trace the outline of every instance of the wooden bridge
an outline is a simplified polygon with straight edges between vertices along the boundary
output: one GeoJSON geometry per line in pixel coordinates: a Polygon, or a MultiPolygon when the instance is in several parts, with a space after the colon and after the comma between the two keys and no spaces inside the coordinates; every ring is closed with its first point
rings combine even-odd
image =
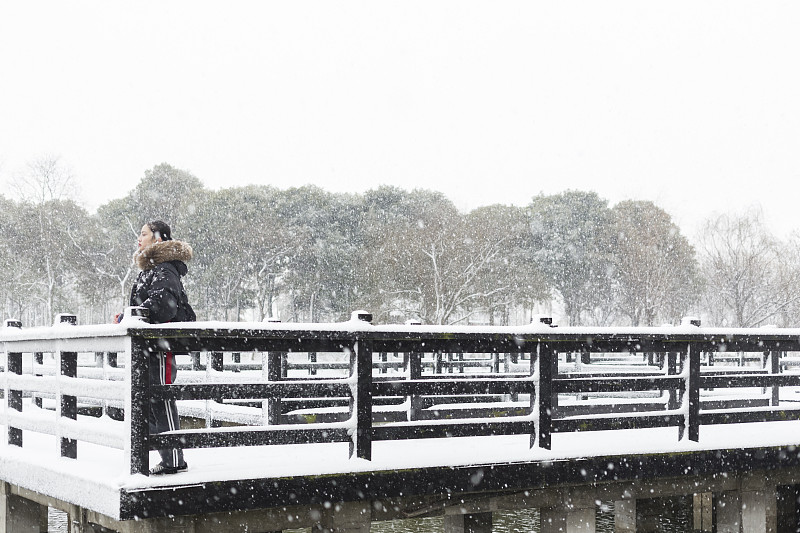
{"type": "Polygon", "coordinates": [[[132,318],[120,325],[78,326],[67,322],[48,328],[22,328],[12,321],[0,333],[4,365],[6,446],[0,447],[0,531],[42,531],[41,519],[48,506],[69,512],[72,531],[277,531],[300,528],[333,531],[368,531],[372,521],[443,515],[446,532],[490,532],[492,511],[540,507],[543,531],[594,531],[596,500],[614,500],[616,531],[655,531],[652,502],[657,498],[693,494],[700,527],[710,531],[796,531],[798,524],[800,381],[795,358],[800,352],[800,331],[776,329],[712,329],[693,324],[656,328],[556,328],[541,322],[522,327],[378,326],[367,313],[355,313],[352,321],[336,324],[212,323],[153,325],[132,318]],[[185,426],[179,431],[149,435],[147,420],[150,399],[176,398],[185,426]],[[182,352],[178,383],[162,387],[147,382],[149,351],[182,352]],[[172,447],[185,448],[189,471],[169,476],[148,477],[152,451],[172,447]]]}

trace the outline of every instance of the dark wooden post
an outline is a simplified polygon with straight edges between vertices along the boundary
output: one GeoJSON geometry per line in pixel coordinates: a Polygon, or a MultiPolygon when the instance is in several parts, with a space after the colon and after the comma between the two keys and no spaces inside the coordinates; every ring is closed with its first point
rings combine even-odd
{"type": "MultiPolygon", "coordinates": [[[[537,394],[540,393],[540,385],[538,382],[534,382],[529,393],[529,413],[532,414],[537,412],[538,406],[538,399],[537,394]]],[[[530,353],[529,372],[529,376],[533,377],[536,373],[538,357],[537,358],[538,342],[530,353]]],[[[538,432],[537,424],[534,420],[531,424],[531,428],[529,445],[532,449],[536,443],[538,432]]],[[[518,356],[523,359],[523,353],[518,356]]]]}
{"type": "MultiPolygon", "coordinates": [[[[19,375],[22,374],[22,352],[9,352],[7,355],[8,372],[19,375]]],[[[8,409],[22,413],[22,391],[9,387],[9,394],[7,402],[8,409]]],[[[22,430],[13,426],[9,422],[8,431],[8,444],[21,447],[23,442],[22,437],[22,430]]]]}
{"type": "MultiPolygon", "coordinates": [[[[316,363],[317,361],[317,353],[315,352],[309,352],[308,355],[308,359],[309,363],[316,363]]],[[[317,375],[317,369],[316,367],[312,365],[309,369],[308,373],[311,377],[317,375]]]]}
{"type": "MultiPolygon", "coordinates": [[[[34,363],[38,365],[43,365],[44,356],[43,352],[34,352],[34,363]]],[[[40,408],[43,406],[43,402],[42,397],[38,394],[34,393],[33,396],[34,405],[40,408]]],[[[43,376],[39,373],[35,373],[36,376],[43,376]]]]}
{"type": "MultiPolygon", "coordinates": [[[[553,404],[553,383],[554,365],[557,370],[557,354],[547,342],[540,342],[538,346],[538,364],[539,376],[538,391],[539,425],[538,429],[539,447],[545,449],[551,449],[552,418],[554,405],[553,404]]],[[[534,360],[532,355],[532,366],[534,360]]],[[[534,434],[531,438],[535,438],[534,434]]]]}
{"type": "Polygon", "coordinates": [[[77,325],[77,316],[73,314],[67,313],[61,313],[56,316],[55,325],[62,324],[77,325]]]}
{"type": "Polygon", "coordinates": [[[688,433],[688,439],[695,442],[699,441],[700,416],[700,358],[701,354],[698,345],[694,343],[689,343],[684,357],[688,366],[688,375],[686,379],[685,393],[688,401],[688,412],[684,423],[681,428],[679,436],[682,440],[685,429],[688,433]]]}
{"type": "MultiPolygon", "coordinates": [[[[63,378],[77,378],[77,352],[60,352],[60,373],[63,378]]],[[[61,417],[74,420],[77,420],[77,396],[60,394],[60,405],[61,417]]],[[[63,437],[60,439],[61,451],[61,456],[75,459],[77,456],[77,440],[63,437]]]]}
{"type": "MultiPolygon", "coordinates": [[[[780,373],[780,358],[781,352],[776,351],[768,352],[770,366],[769,371],[771,375],[776,375],[780,373]]],[[[771,406],[779,406],[779,399],[780,387],[774,384],[771,388],[771,406]]]]}
{"type": "Polygon", "coordinates": [[[240,372],[241,370],[239,365],[241,364],[241,353],[239,352],[234,352],[232,355],[233,371],[236,372],[240,372]]]}
{"type": "Polygon", "coordinates": [[[131,410],[130,414],[131,436],[131,458],[130,473],[149,475],[149,422],[148,424],[150,393],[149,370],[149,350],[144,340],[137,337],[131,337],[130,377],[131,410]]]}
{"type": "MultiPolygon", "coordinates": [[[[267,381],[273,382],[281,381],[284,376],[284,372],[285,368],[283,363],[285,352],[267,352],[267,381]]],[[[281,409],[282,397],[273,396],[267,399],[267,421],[268,425],[276,425],[280,424],[281,409]]]]}
{"type": "Polygon", "coordinates": [[[442,374],[443,363],[442,360],[442,353],[439,351],[433,353],[434,360],[433,365],[433,371],[434,375],[438,375],[442,374]]]}
{"type": "Polygon", "coordinates": [[[355,353],[351,357],[351,376],[354,372],[357,380],[355,397],[351,399],[351,413],[355,415],[356,421],[356,433],[350,443],[350,457],[355,453],[358,458],[371,460],[372,426],[372,340],[361,338],[356,341],[353,348],[355,353]],[[354,403],[356,412],[352,412],[354,403]]]}
{"type": "MultiPolygon", "coordinates": [[[[408,359],[409,365],[409,379],[413,381],[421,379],[422,373],[422,361],[423,353],[418,353],[410,352],[405,354],[408,359]]],[[[420,395],[411,394],[410,399],[410,407],[408,415],[408,421],[417,420],[422,407],[420,395]]]]}
{"type": "MultiPolygon", "coordinates": [[[[60,354],[60,373],[63,378],[77,378],[77,352],[62,352],[60,354]]],[[[73,395],[69,395],[59,394],[60,416],[72,420],[77,420],[77,397],[73,395]]],[[[61,456],[74,459],[77,458],[77,440],[62,437],[60,440],[61,456]]],[[[67,325],[77,325],[77,315],[66,313],[61,313],[56,316],[56,324],[67,325]]]]}
{"type": "MultiPolygon", "coordinates": [[[[22,352],[9,352],[7,355],[7,372],[22,375],[22,352]]],[[[13,390],[10,386],[7,402],[7,408],[13,410],[20,412],[22,411],[22,390],[13,390]]],[[[22,430],[18,428],[13,427],[9,423],[7,431],[8,444],[22,447],[22,430]]],[[[4,322],[5,327],[12,327],[22,329],[22,322],[17,320],[7,319],[4,322]]]]}
{"type": "Polygon", "coordinates": [[[223,359],[223,352],[211,352],[210,357],[210,365],[212,370],[221,372],[224,370],[223,359]]]}
{"type": "MultiPolygon", "coordinates": [[[[677,364],[678,354],[675,352],[669,352],[666,357],[667,375],[673,375],[677,374],[677,364]]],[[[669,409],[678,409],[680,406],[679,391],[671,387],[668,392],[669,396],[667,407],[669,409]]]]}

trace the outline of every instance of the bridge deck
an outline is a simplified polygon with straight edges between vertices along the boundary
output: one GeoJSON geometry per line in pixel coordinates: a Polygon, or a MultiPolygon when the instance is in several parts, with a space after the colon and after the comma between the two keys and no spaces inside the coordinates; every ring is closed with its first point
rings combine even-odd
{"type": "Polygon", "coordinates": [[[352,323],[322,327],[226,324],[77,326],[1,332],[5,361],[6,412],[0,413],[7,444],[0,446],[0,478],[35,501],[38,495],[119,520],[267,509],[467,493],[494,494],[549,487],[696,475],[739,474],[750,470],[800,466],[796,445],[800,443],[800,373],[781,363],[800,352],[800,331],[730,331],[680,327],[620,330],[566,330],[540,327],[449,330],[419,327],[411,331],[352,323]],[[207,414],[204,428],[150,435],[146,419],[151,399],[171,399],[181,402],[247,402],[234,407],[257,411],[255,422],[231,428],[207,414]],[[162,386],[148,383],[149,352],[167,350],[207,354],[206,373],[187,371],[183,378],[195,382],[162,386]],[[155,459],[154,448],[184,447],[190,471],[164,478],[143,475],[155,459]],[[712,358],[732,355],[757,361],[746,369],[717,367],[712,358]],[[329,411],[330,416],[299,423],[290,412],[305,408],[329,411]],[[229,373],[224,359],[241,360],[242,353],[250,353],[250,370],[235,365],[229,373]],[[125,419],[97,418],[78,411],[88,406],[125,419]],[[489,375],[463,373],[479,360],[489,375]],[[103,365],[85,369],[77,361],[87,356],[103,365]],[[292,366],[307,373],[301,380],[292,374],[292,366]],[[322,354],[334,354],[340,361],[322,361],[322,354]],[[335,368],[339,377],[320,376],[335,368]],[[628,405],[629,398],[639,398],[640,405],[628,405]],[[613,361],[616,368],[596,369],[613,361]]]}
{"type": "Polygon", "coordinates": [[[513,491],[540,487],[560,480],[567,483],[583,479],[611,480],[628,476],[643,478],[656,475],[701,473],[704,464],[713,463],[718,470],[721,456],[752,457],[774,465],[795,466],[798,462],[797,453],[785,453],[800,442],[800,423],[794,421],[704,427],[701,442],[678,441],[675,427],[562,434],[553,435],[553,450],[528,447],[525,435],[380,442],[375,443],[372,460],[348,459],[346,443],[312,444],[226,449],[186,449],[189,471],[171,476],[153,477],[127,474],[122,451],[84,443],[77,460],[54,457],[52,450],[58,445],[55,437],[31,434],[24,448],[0,446],[0,479],[30,490],[122,520],[176,514],[208,513],[296,504],[322,503],[356,496],[391,497],[432,494],[448,489],[513,491]],[[239,492],[250,492],[248,497],[233,497],[239,492]]]}

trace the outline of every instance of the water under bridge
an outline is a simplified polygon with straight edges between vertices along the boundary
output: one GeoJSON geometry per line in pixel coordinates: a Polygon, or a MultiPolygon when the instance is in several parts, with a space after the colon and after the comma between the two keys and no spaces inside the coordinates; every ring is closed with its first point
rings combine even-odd
{"type": "Polygon", "coordinates": [[[48,506],[68,512],[72,531],[235,531],[270,532],[302,528],[342,532],[366,532],[374,521],[443,515],[445,532],[490,532],[493,511],[540,508],[542,532],[593,532],[597,501],[614,501],[616,532],[657,531],[654,500],[692,494],[696,527],[705,531],[797,531],[800,478],[800,330],[706,328],[694,323],[658,328],[565,328],[537,322],[525,327],[373,325],[365,312],[345,323],[314,324],[204,322],[154,325],[132,318],[118,325],[80,326],[66,321],[49,328],[24,328],[10,320],[0,333],[5,399],[1,420],[6,432],[0,451],[0,531],[45,531],[48,506]],[[184,423],[182,430],[150,435],[147,420],[150,400],[175,398],[184,423]],[[147,382],[148,352],[175,351],[181,369],[176,385],[159,386],[147,382]],[[183,447],[190,469],[170,476],[148,476],[154,449],[183,447]]]}

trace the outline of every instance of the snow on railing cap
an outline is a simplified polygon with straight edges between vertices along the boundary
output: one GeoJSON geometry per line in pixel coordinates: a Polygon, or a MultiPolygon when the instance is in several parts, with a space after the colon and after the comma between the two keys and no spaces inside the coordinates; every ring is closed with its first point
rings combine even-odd
{"type": "Polygon", "coordinates": [[[356,310],[351,313],[350,321],[361,321],[366,322],[371,324],[373,319],[372,314],[364,310],[356,310]]]}
{"type": "Polygon", "coordinates": [[[7,327],[22,328],[22,322],[18,319],[5,319],[4,322],[4,327],[7,327]]]}
{"type": "Polygon", "coordinates": [[[54,326],[63,325],[77,325],[77,317],[75,314],[67,313],[60,313],[55,316],[54,326]]]}
{"type": "Polygon", "coordinates": [[[701,320],[699,317],[687,316],[683,317],[681,321],[681,325],[685,326],[688,325],[699,327],[701,326],[701,320]]]}

